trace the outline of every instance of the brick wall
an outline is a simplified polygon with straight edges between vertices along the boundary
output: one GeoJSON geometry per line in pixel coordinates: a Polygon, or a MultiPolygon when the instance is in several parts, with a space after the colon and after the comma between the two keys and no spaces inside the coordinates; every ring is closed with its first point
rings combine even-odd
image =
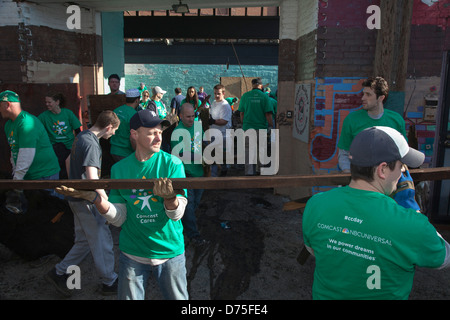
{"type": "Polygon", "coordinates": [[[47,27],[29,26],[32,35],[30,40],[33,42],[33,49],[28,56],[31,60],[51,62],[59,64],[59,63],[79,65],[91,65],[102,62],[102,58],[101,41],[101,37],[97,35],[76,33],[54,29],[47,27]]]}
{"type": "MultiPolygon", "coordinates": [[[[337,1],[319,2],[317,38],[317,77],[352,76],[359,76],[364,77],[372,75],[376,47],[377,29],[370,30],[365,26],[369,16],[366,12],[367,7],[374,4],[378,6],[380,1],[365,0],[361,1],[341,0],[337,1]]],[[[442,61],[442,52],[450,49],[450,36],[449,29],[450,5],[445,1],[439,1],[429,6],[418,0],[414,0],[410,44],[410,51],[408,63],[408,77],[440,76],[442,61]]]]}
{"type": "Polygon", "coordinates": [[[373,71],[373,64],[375,56],[376,38],[376,31],[360,28],[349,28],[325,26],[320,26],[317,32],[318,43],[317,48],[317,64],[316,77],[349,77],[356,76],[367,77],[371,75],[373,71]]]}
{"type": "Polygon", "coordinates": [[[298,66],[296,62],[297,56],[297,45],[298,41],[289,39],[280,39],[279,52],[278,79],[278,81],[295,81],[297,66],[298,66]]]}
{"type": "MultiPolygon", "coordinates": [[[[68,29],[66,23],[68,16],[65,5],[49,4],[26,3],[3,0],[0,9],[0,58],[0,79],[1,83],[34,82],[50,82],[54,81],[69,82],[69,78],[73,76],[74,66],[81,70],[77,72],[82,75],[81,68],[85,66],[102,65],[102,57],[101,36],[98,30],[98,23],[97,14],[86,10],[81,10],[81,29],[68,29]],[[49,72],[35,73],[36,65],[50,63],[58,66],[59,72],[64,73],[64,69],[67,65],[67,73],[56,78],[50,76],[46,77],[49,72]],[[30,62],[33,66],[33,71],[29,72],[30,62]],[[33,75],[44,75],[40,77],[31,78],[33,75]]],[[[43,68],[48,69],[48,65],[43,68]]]]}
{"type": "Polygon", "coordinates": [[[316,55],[317,45],[318,45],[316,40],[317,36],[317,29],[311,32],[300,37],[297,42],[297,49],[298,53],[296,61],[296,65],[301,67],[294,68],[296,75],[297,81],[302,81],[312,79],[314,79],[316,72],[316,62],[317,64],[316,55]]]}
{"type": "Polygon", "coordinates": [[[359,1],[343,0],[338,1],[320,1],[318,16],[317,45],[317,66],[316,77],[352,77],[357,76],[366,77],[372,74],[375,54],[376,40],[377,31],[367,29],[366,22],[369,16],[366,12],[369,5],[379,5],[379,1],[363,0],[359,1]]]}
{"type": "Polygon", "coordinates": [[[19,42],[19,35],[17,26],[5,26],[0,28],[0,43],[3,45],[0,45],[0,82],[22,82],[23,78],[26,73],[24,66],[26,62],[26,57],[22,57],[20,53],[21,52],[19,42]]]}
{"type": "Polygon", "coordinates": [[[434,25],[438,26],[442,28],[448,28],[449,24],[450,12],[450,6],[448,1],[442,0],[436,1],[433,5],[429,6],[420,0],[414,0],[414,9],[412,19],[412,25],[434,25]]]}

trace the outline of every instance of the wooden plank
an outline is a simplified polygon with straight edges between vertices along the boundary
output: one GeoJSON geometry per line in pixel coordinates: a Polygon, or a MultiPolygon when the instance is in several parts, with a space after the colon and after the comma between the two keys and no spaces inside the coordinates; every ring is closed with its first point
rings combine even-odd
{"type": "Polygon", "coordinates": [[[121,94],[114,95],[89,95],[88,98],[90,122],[93,126],[97,118],[100,113],[105,110],[113,110],[121,105],[125,104],[125,95],[121,94]]]}
{"type": "MultiPolygon", "coordinates": [[[[171,179],[175,189],[237,189],[260,188],[297,187],[326,186],[347,185],[350,180],[350,174],[330,174],[328,175],[291,175],[261,176],[247,177],[249,176],[226,177],[179,178],[175,179],[171,179]]],[[[77,189],[91,190],[96,189],[152,189],[154,179],[142,180],[144,179],[114,179],[86,180],[29,180],[25,181],[9,180],[2,179],[0,182],[0,189],[52,189],[58,186],[63,185],[77,189]]],[[[415,169],[409,171],[415,182],[422,181],[445,180],[450,178],[450,167],[443,167],[439,168],[415,169]]]]}
{"type": "Polygon", "coordinates": [[[396,73],[392,75],[392,79],[394,82],[390,90],[393,91],[405,91],[405,86],[407,74],[408,61],[410,45],[410,40],[413,6],[414,0],[403,0],[403,3],[400,4],[402,9],[402,15],[403,16],[399,17],[400,22],[400,30],[398,39],[395,41],[398,43],[398,47],[397,58],[394,58],[396,62],[394,64],[397,68],[396,73]]]}
{"type": "Polygon", "coordinates": [[[411,22],[413,6],[413,0],[382,0],[380,3],[381,17],[381,29],[378,29],[374,63],[374,74],[378,76],[382,76],[388,83],[391,91],[401,92],[405,90],[405,86],[409,49],[411,26],[411,22]]]}

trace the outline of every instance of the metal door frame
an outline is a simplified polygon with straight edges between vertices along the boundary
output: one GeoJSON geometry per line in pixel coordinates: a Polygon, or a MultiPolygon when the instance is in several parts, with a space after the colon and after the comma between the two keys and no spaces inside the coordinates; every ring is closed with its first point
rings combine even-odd
{"type": "MultiPolygon", "coordinates": [[[[450,134],[448,130],[450,102],[450,51],[445,51],[443,54],[443,60],[441,76],[440,94],[437,112],[436,135],[434,147],[434,151],[432,163],[432,167],[440,167],[444,166],[446,145],[450,139],[447,135],[450,134]]],[[[442,187],[442,181],[433,181],[431,185],[431,201],[430,205],[431,219],[435,222],[450,222],[450,212],[446,215],[439,214],[440,208],[440,202],[442,187]]]]}

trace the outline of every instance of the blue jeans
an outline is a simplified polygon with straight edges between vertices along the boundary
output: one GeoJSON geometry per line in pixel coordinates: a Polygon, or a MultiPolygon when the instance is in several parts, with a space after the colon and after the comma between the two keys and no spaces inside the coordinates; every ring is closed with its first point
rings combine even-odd
{"type": "MultiPolygon", "coordinates": [[[[58,193],[53,189],[44,189],[49,192],[51,196],[57,197],[64,200],[65,198],[64,196],[58,193]]],[[[59,172],[50,176],[42,177],[41,180],[59,180],[59,172]]]]}
{"type": "Polygon", "coordinates": [[[144,300],[145,296],[145,292],[150,274],[153,273],[155,276],[160,289],[163,295],[166,300],[188,300],[186,269],[186,261],[184,253],[174,257],[168,260],[164,263],[156,266],[152,266],[147,264],[143,264],[131,259],[121,252],[119,260],[118,300],[144,300]]]}
{"type": "Polygon", "coordinates": [[[193,238],[200,235],[197,227],[195,211],[196,211],[200,203],[202,195],[204,191],[203,189],[187,189],[187,196],[188,202],[185,209],[185,212],[182,218],[183,227],[185,231],[185,235],[189,238],[193,238]]]}
{"type": "Polygon", "coordinates": [[[69,205],[72,210],[74,217],[75,240],[73,246],[61,262],[56,265],[56,269],[58,274],[66,273],[67,268],[72,265],[79,265],[90,252],[93,258],[96,269],[101,278],[103,284],[111,286],[118,277],[114,270],[115,261],[114,256],[112,235],[104,217],[98,212],[95,206],[86,201],[68,201],[69,205]]]}

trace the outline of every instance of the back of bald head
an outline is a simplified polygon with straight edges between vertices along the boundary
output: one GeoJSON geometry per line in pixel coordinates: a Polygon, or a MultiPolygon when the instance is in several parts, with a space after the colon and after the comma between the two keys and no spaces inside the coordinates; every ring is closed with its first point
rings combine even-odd
{"type": "Polygon", "coordinates": [[[194,109],[191,103],[185,102],[185,103],[181,105],[180,110],[180,114],[184,114],[184,111],[187,110],[191,109],[194,110],[194,109]]]}

